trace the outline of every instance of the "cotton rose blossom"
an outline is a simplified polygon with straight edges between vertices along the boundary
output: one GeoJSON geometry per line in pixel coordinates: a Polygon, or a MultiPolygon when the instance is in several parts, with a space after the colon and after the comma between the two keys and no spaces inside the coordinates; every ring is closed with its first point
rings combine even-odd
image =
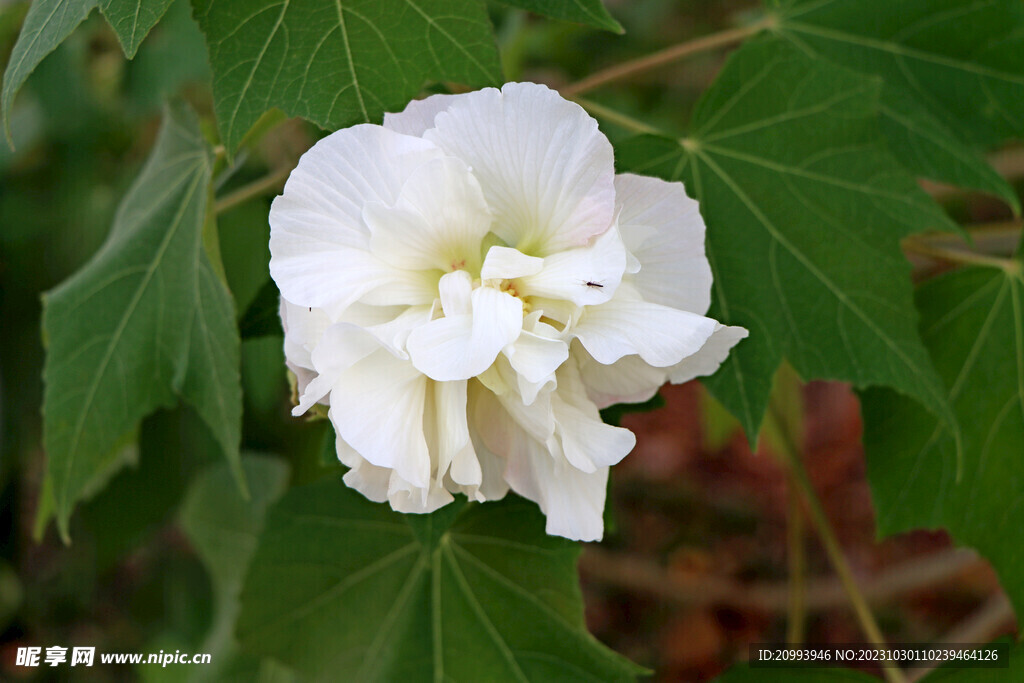
{"type": "Polygon", "coordinates": [[[299,416],[318,403],[328,406],[347,485],[402,512],[428,513],[452,501],[456,492],[478,501],[501,499],[509,489],[536,502],[547,516],[547,533],[588,541],[601,539],[608,470],[636,445],[632,432],[602,423],[598,410],[615,403],[647,401],[665,381],[680,382],[713,372],[747,331],[706,318],[712,277],[704,250],[704,226],[696,204],[678,183],[614,172],[612,147],[585,110],[540,84],[514,83],[461,95],[435,95],[385,117],[383,126],[364,124],[341,130],[321,140],[303,156],[271,210],[270,271],[280,290],[286,361],[296,378],[299,416]]]}

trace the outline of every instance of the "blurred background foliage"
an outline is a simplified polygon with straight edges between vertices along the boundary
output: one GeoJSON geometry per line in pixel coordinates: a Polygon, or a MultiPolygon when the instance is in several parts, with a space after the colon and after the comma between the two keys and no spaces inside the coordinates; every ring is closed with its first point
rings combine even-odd
{"type": "MultiPolygon", "coordinates": [[[[206,49],[186,0],[176,0],[130,62],[126,61],[109,26],[95,14],[36,69],[16,103],[11,122],[15,149],[0,145],[0,628],[0,680],[47,673],[11,667],[18,645],[89,644],[106,653],[201,648],[214,620],[212,579],[180,523],[182,502],[198,474],[219,460],[218,450],[199,420],[185,408],[157,413],[144,421],[107,486],[75,511],[69,547],[37,519],[44,462],[40,414],[44,341],[40,334],[40,295],[76,271],[103,242],[120,200],[146,158],[159,126],[162,102],[170,95],[185,96],[200,113],[212,137],[214,128],[206,49]]],[[[581,560],[590,627],[608,645],[658,672],[658,680],[709,680],[744,653],[748,642],[784,639],[787,513],[785,476],[768,452],[752,454],[733,421],[695,384],[664,390],[665,408],[621,418],[638,434],[638,449],[615,474],[612,513],[616,529],[600,547],[588,549],[581,560]]],[[[878,617],[894,642],[935,639],[981,609],[995,611],[979,641],[1012,631],[993,572],[972,554],[955,551],[942,533],[919,532],[877,544],[864,472],[857,401],[842,385],[814,384],[805,389],[808,467],[856,570],[867,579],[869,597],[883,605],[878,617]],[[904,592],[893,592],[893,565],[919,577],[939,561],[951,568],[904,592]]],[[[533,80],[559,87],[604,67],[694,37],[749,21],[759,6],[742,0],[610,0],[606,4],[627,32],[622,36],[540,18],[496,4],[491,7],[507,80],[533,80]]],[[[292,483],[313,480],[335,470],[327,425],[292,419],[279,335],[242,340],[242,374],[245,402],[243,450],[273,455],[290,468],[292,483]]],[[[683,132],[688,113],[723,64],[723,52],[709,52],[594,93],[593,99],[669,132],[683,132]]],[[[218,216],[221,255],[240,317],[268,283],[269,196],[236,205],[218,216]]],[[[269,114],[219,179],[218,197],[293,163],[323,133],[311,125],[269,114]]],[[[858,631],[822,555],[809,540],[806,566],[813,603],[807,625],[809,642],[858,641],[858,631]]],[[[949,200],[950,211],[970,222],[1009,219],[1006,208],[994,200],[957,196],[949,200]]],[[[26,1],[0,6],[0,54],[9,55],[26,10],[26,1]]],[[[149,680],[153,671],[103,666],[89,670],[89,680],[149,680]]],[[[601,124],[613,141],[628,131],[601,124]]]]}

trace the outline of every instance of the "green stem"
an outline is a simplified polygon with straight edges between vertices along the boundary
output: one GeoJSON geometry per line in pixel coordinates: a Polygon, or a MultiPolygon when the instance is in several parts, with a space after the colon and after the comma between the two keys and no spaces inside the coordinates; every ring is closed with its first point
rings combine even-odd
{"type": "MultiPolygon", "coordinates": [[[[812,522],[853,609],[864,634],[872,645],[879,648],[886,648],[885,640],[869,607],[854,578],[850,567],[802,462],[799,445],[800,435],[794,434],[776,402],[770,402],[766,419],[774,423],[779,437],[779,446],[789,470],[790,480],[802,493],[812,522]]],[[[907,683],[907,678],[894,662],[886,662],[883,666],[883,673],[889,683],[907,683]]]]}
{"type": "Polygon", "coordinates": [[[582,107],[599,118],[603,119],[627,129],[643,134],[660,135],[666,135],[663,131],[621,112],[584,98],[572,98],[582,107]]]}
{"type": "Polygon", "coordinates": [[[944,247],[928,243],[923,240],[914,238],[909,238],[903,241],[903,249],[907,252],[950,263],[1000,268],[1013,275],[1020,271],[1020,264],[1013,259],[991,256],[961,249],[944,247]]]}
{"type": "Polygon", "coordinates": [[[737,43],[757,33],[774,25],[775,19],[772,15],[748,26],[730,29],[681,43],[649,55],[621,63],[595,73],[575,83],[562,88],[561,92],[564,97],[571,98],[610,82],[623,79],[686,57],[737,43]]]}
{"type": "Polygon", "coordinates": [[[252,198],[277,190],[285,181],[293,169],[285,167],[274,171],[259,179],[241,187],[216,201],[215,206],[215,213],[220,214],[252,198]]]}

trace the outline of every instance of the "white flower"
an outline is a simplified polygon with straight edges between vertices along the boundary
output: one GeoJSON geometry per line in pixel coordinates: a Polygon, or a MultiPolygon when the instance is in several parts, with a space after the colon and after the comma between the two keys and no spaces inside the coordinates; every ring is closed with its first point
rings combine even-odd
{"type": "Polygon", "coordinates": [[[460,95],[436,95],[385,117],[384,126],[358,125],[325,137],[303,156],[271,211],[271,274],[281,290],[286,359],[298,382],[300,415],[316,403],[328,405],[348,485],[403,512],[431,512],[462,493],[478,501],[501,499],[509,488],[538,503],[547,517],[547,532],[582,540],[600,540],[608,470],[635,446],[632,432],[602,423],[598,410],[615,402],[648,400],[665,381],[682,382],[714,371],[747,330],[723,326],[703,315],[709,305],[711,274],[704,252],[704,224],[681,184],[614,172],[612,148],[591,117],[544,86],[522,83],[460,95]]]}

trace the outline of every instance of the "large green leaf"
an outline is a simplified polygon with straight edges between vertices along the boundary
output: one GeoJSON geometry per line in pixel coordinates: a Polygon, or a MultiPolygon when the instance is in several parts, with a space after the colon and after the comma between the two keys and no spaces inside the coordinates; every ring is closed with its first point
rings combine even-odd
{"type": "Polygon", "coordinates": [[[961,543],[974,547],[993,564],[1018,613],[1024,611],[1024,547],[1021,521],[1024,516],[1024,284],[1021,265],[1013,276],[995,268],[968,268],[927,282],[917,293],[922,335],[949,390],[950,401],[962,426],[963,460],[958,464],[955,442],[946,428],[918,406],[886,390],[871,390],[862,396],[868,472],[880,533],[889,534],[922,527],[945,528],[961,543]]]}
{"type": "Polygon", "coordinates": [[[310,0],[300,3],[275,0],[193,0],[200,26],[206,35],[214,76],[215,107],[222,136],[229,149],[234,149],[248,130],[266,110],[276,106],[290,115],[301,116],[330,129],[381,119],[383,112],[400,109],[430,80],[450,80],[474,86],[491,85],[500,81],[500,67],[490,24],[483,6],[478,0],[310,0]]]}
{"type": "Polygon", "coordinates": [[[211,160],[194,114],[182,106],[170,108],[151,158],[121,205],[107,242],[85,267],[44,297],[43,327],[50,346],[44,371],[44,435],[59,527],[65,536],[71,510],[87,482],[104,463],[120,438],[133,429],[140,419],[157,408],[173,405],[179,395],[196,408],[230,459],[237,467],[240,421],[239,345],[230,296],[214,275],[201,247],[211,160]]]}
{"type": "Polygon", "coordinates": [[[200,651],[214,656],[213,666],[196,668],[189,680],[225,680],[227,670],[255,669],[260,665],[259,658],[250,658],[238,652],[232,633],[239,608],[238,600],[246,570],[255,551],[268,507],[284,492],[288,477],[288,466],[280,460],[268,457],[247,455],[241,461],[252,494],[248,500],[242,499],[233,483],[233,474],[224,463],[212,466],[198,476],[189,489],[181,510],[181,525],[211,575],[216,603],[213,626],[200,651]]]}
{"type": "Polygon", "coordinates": [[[96,0],[34,0],[30,6],[4,73],[2,93],[0,93],[0,108],[8,141],[11,142],[9,118],[15,95],[38,64],[70,35],[73,30],[85,19],[96,5],[96,0]]]}
{"type": "Polygon", "coordinates": [[[117,35],[125,54],[129,59],[133,57],[142,41],[167,10],[173,0],[99,0],[102,12],[117,35]]]}
{"type": "Polygon", "coordinates": [[[846,380],[858,386],[885,385],[909,395],[952,425],[943,387],[920,340],[915,323],[909,265],[900,252],[900,238],[927,229],[957,229],[883,148],[877,128],[878,83],[821,60],[814,60],[778,40],[761,40],[747,45],[734,54],[695,110],[691,136],[681,141],[644,135],[621,144],[616,153],[623,168],[685,182],[689,192],[699,199],[707,227],[707,247],[714,274],[712,315],[722,321],[747,327],[751,332],[708,383],[715,396],[741,421],[751,439],[757,433],[767,404],[773,374],[785,356],[803,377],[846,380]]]}
{"type": "Polygon", "coordinates": [[[621,25],[610,15],[601,0],[498,0],[502,3],[554,18],[575,22],[618,33],[624,32],[621,25]]]}
{"type": "Polygon", "coordinates": [[[959,135],[945,125],[913,97],[893,88],[885,88],[883,92],[881,111],[882,128],[890,149],[902,164],[916,175],[941,181],[957,186],[985,191],[1001,198],[1016,211],[1020,210],[1019,199],[1008,181],[992,168],[977,151],[961,140],[959,135]]]}
{"type": "Polygon", "coordinates": [[[855,3],[832,0],[785,0],[782,4],[775,32],[805,52],[884,79],[887,116],[886,130],[902,158],[914,171],[942,181],[989,191],[1019,207],[1013,191],[987,171],[979,156],[968,148],[967,144],[990,145],[1009,137],[1024,135],[1024,4],[1017,0],[987,0],[969,3],[962,0],[861,0],[855,3]],[[892,105],[904,102],[903,112],[892,105]]]}
{"type": "Polygon", "coordinates": [[[357,681],[520,681],[631,680],[642,670],[600,645],[585,631],[576,568],[578,544],[545,535],[537,507],[518,498],[464,508],[452,525],[458,502],[429,515],[401,515],[363,498],[334,477],[290,491],[271,511],[245,586],[237,635],[247,649],[274,657],[323,678],[357,681]]]}

